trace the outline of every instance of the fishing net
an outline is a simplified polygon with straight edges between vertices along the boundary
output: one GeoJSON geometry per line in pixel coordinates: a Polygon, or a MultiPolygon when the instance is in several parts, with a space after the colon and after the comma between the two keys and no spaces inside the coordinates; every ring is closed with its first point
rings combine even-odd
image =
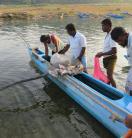
{"type": "Polygon", "coordinates": [[[50,62],[54,67],[58,68],[60,64],[66,66],[73,64],[75,63],[73,63],[75,59],[74,59],[70,53],[71,52],[66,52],[66,54],[61,54],[55,53],[51,58],[50,62]]]}

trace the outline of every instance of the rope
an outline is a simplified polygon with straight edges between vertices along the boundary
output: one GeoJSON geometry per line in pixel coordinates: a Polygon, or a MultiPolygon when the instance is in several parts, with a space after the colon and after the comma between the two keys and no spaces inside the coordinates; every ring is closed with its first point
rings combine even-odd
{"type": "Polygon", "coordinates": [[[14,30],[17,35],[24,41],[27,47],[27,48],[31,48],[30,44],[27,42],[21,34],[14,30]]]}
{"type": "Polygon", "coordinates": [[[1,88],[0,87],[0,91],[2,91],[15,85],[26,82],[35,80],[45,77],[47,74],[48,73],[40,75],[39,76],[26,79],[18,81],[8,85],[1,88]]]}
{"type": "Polygon", "coordinates": [[[31,48],[30,44],[25,40],[23,36],[20,32],[16,31],[15,27],[13,30],[17,35],[19,37],[25,42],[27,48],[31,48]]]}

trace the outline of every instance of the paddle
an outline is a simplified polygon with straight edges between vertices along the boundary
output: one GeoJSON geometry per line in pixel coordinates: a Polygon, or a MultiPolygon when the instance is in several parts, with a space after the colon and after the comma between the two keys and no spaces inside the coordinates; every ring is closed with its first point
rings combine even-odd
{"type": "Polygon", "coordinates": [[[0,91],[2,91],[8,88],[18,84],[26,82],[36,80],[44,77],[49,74],[47,73],[45,74],[39,75],[39,76],[26,79],[18,81],[8,85],[4,86],[5,87],[0,88],[0,91]]]}

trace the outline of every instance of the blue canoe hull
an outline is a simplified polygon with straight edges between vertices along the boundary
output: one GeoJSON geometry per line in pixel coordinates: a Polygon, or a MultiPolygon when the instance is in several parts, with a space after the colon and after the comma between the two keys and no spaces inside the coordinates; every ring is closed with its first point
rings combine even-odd
{"type": "MultiPolygon", "coordinates": [[[[109,118],[111,115],[112,114],[105,109],[89,98],[89,96],[87,96],[87,93],[89,93],[97,100],[103,104],[108,107],[113,111],[120,115],[123,118],[125,118],[127,114],[132,114],[132,110],[130,110],[126,108],[132,101],[132,97],[127,95],[112,87],[98,80],[97,80],[90,75],[83,73],[81,73],[79,77],[70,76],[66,75],[68,76],[64,78],[62,77],[56,78],[50,75],[47,75],[50,80],[51,80],[57,85],[67,94],[81,106],[89,113],[105,126],[108,129],[117,137],[120,137],[124,135],[128,130],[123,123],[118,122],[114,122],[109,118]],[[102,93],[94,89],[94,86],[96,89],[96,84],[104,88],[104,91],[98,89],[100,91],[102,91],[102,93]],[[86,79],[87,80],[91,81],[91,84],[86,84],[88,81],[84,83],[80,80],[80,76],[84,78],[83,81],[86,79]],[[74,87],[76,86],[71,83],[73,82],[78,86],[86,92],[84,93],[82,93],[78,87],[74,87]],[[107,96],[108,93],[104,92],[106,91],[110,91],[112,93],[111,94],[107,96]],[[112,98],[111,95],[114,95],[112,98]]],[[[33,54],[32,49],[29,49],[29,52],[31,59],[35,64],[39,71],[40,71],[43,73],[48,73],[48,66],[47,62],[44,62],[40,61],[38,57],[42,58],[44,55],[43,51],[40,51],[37,53],[38,55],[37,59],[36,56],[33,54]]]]}
{"type": "Polygon", "coordinates": [[[123,19],[125,17],[122,15],[112,14],[108,14],[108,16],[116,19],[123,19]]]}

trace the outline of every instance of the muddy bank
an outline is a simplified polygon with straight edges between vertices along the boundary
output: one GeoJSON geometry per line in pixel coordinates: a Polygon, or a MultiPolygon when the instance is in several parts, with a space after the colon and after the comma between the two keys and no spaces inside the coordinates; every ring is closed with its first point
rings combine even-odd
{"type": "Polygon", "coordinates": [[[28,14],[24,12],[13,13],[9,12],[10,13],[4,13],[0,15],[0,18],[5,19],[32,19],[33,17],[33,15],[29,14],[28,14]]]}
{"type": "Polygon", "coordinates": [[[84,13],[93,17],[105,16],[106,15],[109,13],[120,14],[124,12],[132,13],[132,11],[131,4],[127,4],[128,3],[124,4],[98,5],[92,4],[94,5],[86,4],[64,4],[47,4],[39,6],[31,6],[27,5],[15,6],[0,6],[0,18],[5,19],[35,19],[42,18],[49,19],[53,17],[57,17],[61,19],[68,16],[74,16],[79,14],[77,13],[84,13]]]}

